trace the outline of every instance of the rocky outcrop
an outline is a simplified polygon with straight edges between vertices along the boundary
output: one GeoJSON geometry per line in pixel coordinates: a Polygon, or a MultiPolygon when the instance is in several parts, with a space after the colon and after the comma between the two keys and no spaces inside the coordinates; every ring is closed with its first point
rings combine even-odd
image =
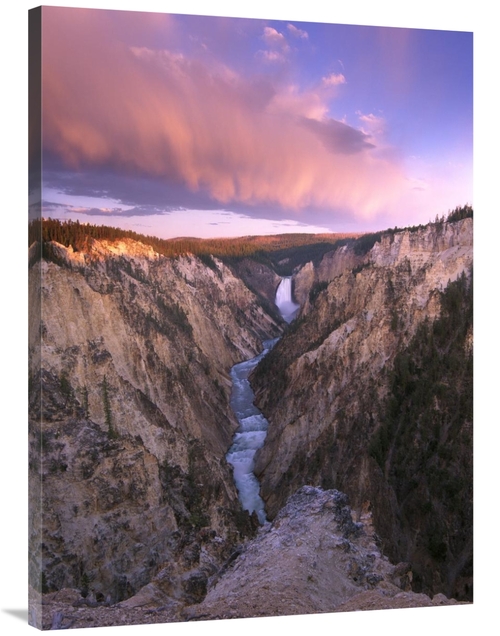
{"type": "MultiPolygon", "coordinates": [[[[269,518],[276,516],[288,497],[305,482],[346,491],[357,511],[368,504],[373,510],[375,525],[391,559],[416,560],[416,584],[426,592],[460,593],[470,599],[472,463],[471,414],[450,410],[448,404],[450,391],[457,391],[457,405],[471,399],[471,324],[462,347],[469,350],[466,364],[455,375],[436,381],[435,404],[427,407],[425,418],[404,436],[406,416],[399,414],[389,427],[396,361],[400,384],[405,373],[411,374],[403,392],[411,392],[419,372],[401,357],[416,337],[423,338],[424,325],[431,325],[443,315],[443,292],[451,281],[469,277],[472,263],[472,218],[452,223],[438,223],[416,231],[393,232],[383,236],[353,269],[333,268],[334,276],[307,300],[298,319],[254,373],[252,378],[258,405],[270,423],[264,447],[256,455],[256,469],[269,518]],[[454,483],[462,483],[460,496],[451,507],[446,494],[438,495],[440,474],[452,493],[454,483]],[[412,491],[411,522],[402,507],[412,491]],[[455,463],[444,458],[455,451],[460,460],[455,463]],[[406,465],[412,465],[413,475],[402,476],[406,465]],[[377,454],[376,442],[384,447],[383,457],[377,454]],[[392,446],[383,436],[399,441],[392,446]],[[411,461],[411,448],[419,448],[411,461]]],[[[431,350],[446,361],[445,345],[431,350]]],[[[449,329],[450,335],[460,339],[458,326],[449,329]]],[[[463,309],[457,304],[452,314],[461,315],[463,309]]],[[[338,250],[329,260],[342,259],[338,250]]],[[[399,396],[398,409],[406,397],[399,396]]]]}
{"type": "Polygon", "coordinates": [[[78,591],[70,589],[44,595],[44,629],[57,628],[220,619],[376,609],[453,605],[456,601],[438,594],[432,597],[411,592],[412,570],[408,563],[391,564],[381,551],[378,539],[373,530],[370,513],[365,509],[356,521],[349,507],[346,495],[335,490],[326,491],[306,485],[292,496],[273,522],[261,527],[256,537],[248,541],[232,554],[209,582],[207,595],[202,602],[186,606],[168,596],[162,589],[162,577],[158,576],[129,600],[107,606],[86,601],[78,591]]]}
{"type": "Polygon", "coordinates": [[[308,308],[310,303],[309,296],[311,291],[315,286],[319,289],[324,288],[324,284],[330,281],[334,278],[361,265],[366,260],[366,255],[356,253],[352,245],[340,245],[335,249],[326,253],[318,265],[315,267],[312,261],[306,264],[297,271],[294,275],[294,294],[297,301],[303,308],[308,308]]]}
{"type": "MultiPolygon", "coordinates": [[[[356,609],[371,602],[371,608],[433,605],[431,598],[411,592],[411,567],[404,563],[393,566],[381,552],[371,526],[369,513],[363,514],[358,522],[353,521],[346,495],[335,490],[326,491],[306,485],[291,497],[272,522],[261,529],[256,538],[246,543],[241,553],[228,565],[203,602],[186,610],[183,616],[189,620],[198,620],[319,613],[347,609],[356,609]]],[[[455,603],[441,597],[440,602],[455,603]]]]}
{"type": "Polygon", "coordinates": [[[172,599],[192,602],[203,597],[208,578],[237,543],[254,530],[254,522],[242,512],[225,455],[237,423],[229,406],[231,365],[260,352],[262,338],[278,335],[280,329],[246,286],[219,261],[192,257],[164,258],[142,244],[127,240],[113,243],[94,241],[84,253],[53,243],[45,246],[46,259],[31,265],[30,446],[32,585],[46,592],[77,587],[86,597],[114,602],[128,598],[161,573],[163,593],[172,599]]]}
{"type": "MultiPolygon", "coordinates": [[[[386,266],[394,266],[406,259],[410,261],[414,269],[423,267],[440,254],[449,267],[455,256],[457,257],[457,267],[461,270],[461,254],[472,251],[472,219],[468,218],[454,223],[436,223],[413,230],[399,231],[393,230],[363,237],[360,241],[351,241],[346,244],[340,241],[337,247],[325,255],[316,267],[311,261],[294,273],[294,286],[296,299],[302,306],[308,308],[310,291],[315,287],[324,288],[325,284],[344,273],[373,264],[379,267],[386,266]],[[371,245],[371,249],[366,249],[371,245]]],[[[433,273],[438,277],[441,272],[436,268],[433,273]]],[[[443,281],[437,284],[443,285],[443,281]]]]}

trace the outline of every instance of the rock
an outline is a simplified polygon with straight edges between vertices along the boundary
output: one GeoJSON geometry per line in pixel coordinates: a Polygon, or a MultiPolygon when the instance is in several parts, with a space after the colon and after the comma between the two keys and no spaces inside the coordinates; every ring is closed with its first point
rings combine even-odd
{"type": "MultiPolygon", "coordinates": [[[[232,365],[259,352],[262,339],[279,334],[280,328],[245,284],[217,259],[211,269],[191,255],[168,259],[138,242],[127,240],[118,242],[92,241],[85,253],[53,243],[57,262],[42,260],[33,264],[30,279],[31,338],[30,351],[31,394],[30,450],[31,550],[33,583],[39,585],[43,558],[43,591],[74,587],[90,598],[109,598],[112,603],[130,598],[152,581],[165,564],[173,564],[174,596],[182,594],[183,574],[208,563],[221,565],[242,537],[253,532],[252,520],[241,511],[229,464],[224,459],[237,423],[229,404],[231,384],[229,372],[232,365]],[[41,329],[43,336],[40,349],[37,337],[41,329]]],[[[191,600],[203,596],[201,580],[191,580],[183,593],[191,600]]]]}
{"type": "Polygon", "coordinates": [[[168,604],[173,606],[177,603],[165,594],[154,584],[151,583],[145,586],[135,595],[118,604],[120,608],[139,608],[160,607],[168,604]]]}
{"type": "MultiPolygon", "coordinates": [[[[31,586],[30,617],[44,629],[355,610],[456,603],[443,594],[414,594],[424,566],[435,578],[435,593],[452,587],[462,564],[468,562],[473,545],[465,544],[459,553],[436,533],[423,548],[412,543],[417,534],[398,525],[402,510],[394,490],[369,451],[370,438],[379,425],[377,406],[388,393],[387,379],[392,363],[426,319],[433,320],[441,313],[440,292],[472,264],[472,222],[468,220],[385,237],[366,254],[356,254],[346,246],[326,255],[318,267],[308,264],[295,274],[295,295],[303,301],[302,315],[253,376],[259,404],[271,424],[266,444],[256,458],[270,522],[261,527],[241,509],[225,454],[237,425],[229,404],[231,385],[228,370],[236,362],[257,354],[262,338],[279,335],[284,327],[272,306],[278,279],[270,269],[250,260],[231,270],[215,258],[209,267],[191,255],[168,259],[133,241],[93,241],[86,253],[54,245],[55,262],[31,260],[30,295],[30,470],[31,586]],[[42,348],[37,345],[36,334],[43,333],[42,348]],[[411,564],[397,562],[411,554],[411,564]]],[[[464,340],[463,350],[472,352],[472,328],[464,340]]],[[[469,437],[461,430],[465,449],[469,437]]],[[[464,595],[470,582],[463,579],[464,595]]]]}
{"type": "MultiPolygon", "coordinates": [[[[375,432],[389,419],[384,410],[391,391],[390,381],[395,359],[403,354],[424,324],[431,324],[442,314],[441,294],[450,282],[471,274],[473,229],[470,217],[459,222],[430,225],[415,231],[388,233],[362,257],[351,253],[347,245],[324,257],[314,274],[314,280],[326,283],[311,304],[307,299],[298,322],[284,336],[251,377],[257,405],[269,422],[266,444],[257,453],[255,471],[259,479],[268,517],[273,519],[292,493],[305,482],[346,492],[359,515],[366,501],[370,501],[374,525],[389,555],[395,561],[411,556],[412,564],[418,563],[418,582],[427,593],[456,593],[459,588],[469,588],[470,566],[458,577],[459,564],[471,564],[472,548],[468,541],[472,520],[471,419],[451,414],[443,425],[437,421],[404,444],[421,449],[422,458],[434,457],[427,470],[435,491],[442,491],[446,482],[450,494],[444,504],[435,504],[443,513],[440,530],[435,529],[437,517],[429,512],[429,483],[419,478],[417,458],[405,492],[398,495],[394,487],[406,461],[403,446],[384,467],[375,461],[371,445],[375,432]],[[457,460],[450,473],[445,471],[455,460],[446,458],[452,439],[457,460]],[[453,484],[463,483],[459,505],[453,484]],[[412,511],[401,512],[403,500],[411,501],[412,511]],[[462,527],[459,540],[451,527],[462,527]],[[447,527],[451,540],[440,538],[447,527]],[[412,521],[400,522],[412,514],[412,521]],[[413,488],[414,497],[407,498],[413,488]]],[[[313,278],[310,265],[296,274],[296,284],[305,298],[307,285],[313,278]]],[[[463,339],[463,350],[471,353],[472,327],[463,339]]],[[[443,381],[441,395],[446,396],[448,389],[443,381]]],[[[435,414],[445,408],[436,403],[435,414]]],[[[469,374],[463,383],[472,382],[469,374]]],[[[465,388],[457,403],[465,397],[465,388]]]]}
{"type": "Polygon", "coordinates": [[[187,608],[182,614],[184,620],[197,620],[302,614],[335,611],[340,608],[353,609],[371,609],[384,603],[396,606],[416,606],[433,604],[429,597],[404,592],[394,584],[394,572],[400,573],[405,567],[395,567],[379,552],[369,527],[354,521],[345,495],[335,490],[326,491],[306,485],[291,497],[272,523],[262,527],[257,536],[245,544],[242,551],[210,589],[202,602],[187,608]]]}

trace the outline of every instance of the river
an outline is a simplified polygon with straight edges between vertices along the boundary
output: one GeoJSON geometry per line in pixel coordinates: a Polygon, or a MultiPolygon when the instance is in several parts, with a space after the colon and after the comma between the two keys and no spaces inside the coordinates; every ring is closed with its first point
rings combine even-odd
{"type": "MultiPolygon", "coordinates": [[[[251,513],[255,511],[261,524],[267,522],[263,501],[259,494],[260,485],[254,473],[254,459],[256,451],[263,446],[269,425],[267,420],[254,404],[254,394],[248,379],[250,373],[280,339],[276,339],[263,341],[263,350],[258,356],[235,365],[231,368],[232,390],[230,403],[239,423],[239,427],[234,436],[233,443],[226,456],[227,461],[234,467],[234,479],[243,508],[251,513]]],[[[277,290],[275,303],[285,321],[290,322],[296,315],[300,306],[293,302],[291,277],[283,278],[277,290]]]]}

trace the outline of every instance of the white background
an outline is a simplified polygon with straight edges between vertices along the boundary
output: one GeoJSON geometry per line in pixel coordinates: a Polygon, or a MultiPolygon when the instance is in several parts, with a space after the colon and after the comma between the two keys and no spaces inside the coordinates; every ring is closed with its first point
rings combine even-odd
{"type": "MultiPolygon", "coordinates": [[[[200,1],[98,0],[94,3],[69,1],[55,4],[67,6],[201,14],[469,31],[474,31],[475,61],[475,146],[474,169],[475,254],[474,273],[475,298],[475,600],[472,606],[398,610],[313,616],[83,629],[76,634],[146,636],[168,632],[175,636],[270,633],[280,631],[321,632],[346,630],[351,634],[438,634],[445,631],[454,635],[491,634],[499,628],[496,614],[498,599],[497,493],[499,481],[495,463],[498,449],[500,419],[496,408],[498,337],[495,314],[497,289],[495,252],[500,249],[498,216],[500,212],[498,188],[500,174],[498,121],[500,101],[498,96],[500,49],[495,4],[489,0],[461,3],[456,0],[420,0],[413,5],[393,0],[351,0],[342,4],[313,0],[301,3],[279,0],[200,1]]],[[[0,10],[0,114],[0,209],[3,219],[0,229],[1,320],[0,333],[0,450],[1,483],[0,528],[0,628],[3,635],[35,633],[26,623],[27,609],[27,300],[27,90],[28,10],[38,4],[12,0],[0,10]]]]}

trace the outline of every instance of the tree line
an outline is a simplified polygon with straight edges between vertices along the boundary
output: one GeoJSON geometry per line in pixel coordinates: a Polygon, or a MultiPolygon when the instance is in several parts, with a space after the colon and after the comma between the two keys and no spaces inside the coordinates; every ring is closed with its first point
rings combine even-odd
{"type": "Polygon", "coordinates": [[[204,239],[190,237],[186,238],[162,239],[158,237],[140,234],[133,231],[109,226],[88,224],[77,221],[61,221],[57,219],[45,219],[32,221],[29,226],[29,245],[38,242],[42,243],[57,242],[76,251],[85,251],[89,249],[92,240],[103,240],[112,241],[130,239],[150,246],[158,253],[167,257],[174,257],[190,253],[198,256],[205,255],[233,258],[241,258],[258,254],[292,249],[300,246],[318,244],[334,244],[339,240],[359,236],[358,234],[335,233],[329,234],[281,234],[269,236],[250,236],[234,238],[204,239]]]}
{"type": "MultiPolygon", "coordinates": [[[[215,256],[226,260],[250,257],[272,265],[274,269],[283,269],[282,275],[288,275],[295,266],[309,260],[320,260],[326,251],[350,244],[357,255],[363,255],[372,248],[375,242],[379,242],[384,234],[392,234],[403,231],[416,231],[426,226],[422,225],[400,228],[396,227],[374,233],[332,233],[316,234],[298,233],[263,236],[248,236],[233,238],[202,239],[192,237],[165,239],[115,227],[54,219],[38,219],[29,223],[29,246],[37,243],[44,247],[44,256],[50,257],[50,248],[46,245],[54,241],[77,251],[89,251],[92,240],[114,241],[128,239],[151,246],[157,253],[167,257],[175,257],[189,253],[198,256],[215,256]]],[[[473,207],[467,204],[456,208],[440,218],[436,217],[434,224],[459,221],[473,216],[473,207]]]]}

